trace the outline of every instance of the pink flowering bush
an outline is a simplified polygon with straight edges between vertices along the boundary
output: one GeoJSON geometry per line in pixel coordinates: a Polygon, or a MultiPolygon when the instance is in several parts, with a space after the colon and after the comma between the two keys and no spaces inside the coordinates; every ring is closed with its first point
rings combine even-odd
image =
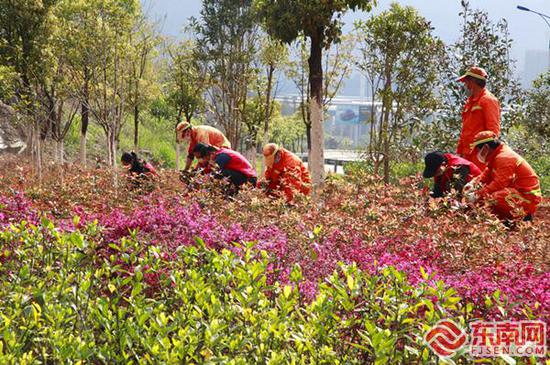
{"type": "MultiPolygon", "coordinates": [[[[395,186],[386,186],[372,178],[354,182],[330,181],[315,200],[301,198],[291,208],[283,201],[270,200],[259,191],[244,191],[234,199],[226,199],[212,186],[199,190],[192,190],[181,184],[173,173],[164,172],[156,190],[148,192],[113,190],[110,173],[99,171],[95,181],[67,178],[61,186],[58,178],[46,179],[42,186],[18,184],[19,193],[0,189],[0,228],[23,221],[37,225],[42,215],[52,219],[60,231],[71,232],[83,229],[97,221],[97,232],[90,238],[96,242],[97,266],[106,260],[120,269],[114,275],[124,281],[136,274],[136,259],[144,260],[153,253],[162,262],[156,269],[146,266],[142,276],[148,288],[143,291],[150,297],[164,296],[177,283],[172,279],[179,252],[195,244],[198,238],[209,248],[221,252],[228,249],[238,256],[246,255],[251,241],[257,258],[263,250],[268,258],[265,269],[266,284],[298,287],[301,300],[314,303],[327,280],[343,262],[375,277],[386,268],[392,267],[402,272],[412,286],[432,286],[438,290],[456,290],[460,300],[457,312],[469,307],[466,318],[501,319],[549,318],[550,298],[550,271],[546,253],[550,251],[550,219],[545,201],[534,223],[520,223],[510,229],[503,225],[481,207],[472,207],[450,199],[436,201],[426,198],[414,177],[395,186]],[[129,259],[119,250],[129,241],[140,242],[128,251],[129,259]],[[300,268],[300,280],[292,277],[296,267],[300,268]],[[445,289],[437,289],[437,282],[443,284],[445,289]]],[[[435,305],[440,301],[435,294],[430,301],[435,305]]],[[[0,253],[3,263],[10,258],[4,253],[0,253]]],[[[86,170],[85,177],[94,175],[86,170]]],[[[420,318],[425,308],[417,312],[420,318]]]]}
{"type": "Polygon", "coordinates": [[[35,224],[38,220],[39,214],[33,206],[31,201],[24,196],[21,192],[14,192],[0,196],[0,228],[4,228],[11,223],[18,224],[22,221],[35,224]]]}

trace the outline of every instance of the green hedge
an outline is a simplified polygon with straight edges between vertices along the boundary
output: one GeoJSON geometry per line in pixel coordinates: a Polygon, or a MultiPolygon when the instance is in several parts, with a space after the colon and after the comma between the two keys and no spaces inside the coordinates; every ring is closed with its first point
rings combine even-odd
{"type": "MultiPolygon", "coordinates": [[[[253,244],[242,248],[241,256],[227,250],[220,252],[207,249],[199,239],[196,246],[179,248],[170,259],[159,248],[129,239],[117,244],[99,243],[100,229],[92,224],[81,232],[61,234],[48,220],[37,227],[22,224],[0,233],[0,364],[74,364],[78,363],[109,364],[215,364],[407,364],[418,363],[435,364],[439,361],[426,347],[422,339],[426,330],[442,318],[453,317],[452,313],[467,313],[471,308],[458,308],[459,299],[453,290],[444,288],[443,284],[410,286],[403,273],[388,266],[374,276],[351,266],[344,266],[320,284],[318,296],[308,304],[294,285],[302,281],[300,269],[296,265],[290,274],[291,285],[270,284],[267,253],[254,251],[253,244]]],[[[454,320],[464,325],[464,318],[454,316],[454,320]]],[[[464,358],[454,359],[458,363],[468,363],[464,358]]]]}

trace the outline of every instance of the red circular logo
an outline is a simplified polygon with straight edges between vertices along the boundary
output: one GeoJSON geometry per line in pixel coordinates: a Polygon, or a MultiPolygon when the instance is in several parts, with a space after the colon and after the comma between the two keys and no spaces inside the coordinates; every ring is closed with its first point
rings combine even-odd
{"type": "Polygon", "coordinates": [[[451,357],[467,342],[467,335],[460,327],[450,320],[441,320],[425,335],[425,341],[433,352],[442,357],[451,357]]]}

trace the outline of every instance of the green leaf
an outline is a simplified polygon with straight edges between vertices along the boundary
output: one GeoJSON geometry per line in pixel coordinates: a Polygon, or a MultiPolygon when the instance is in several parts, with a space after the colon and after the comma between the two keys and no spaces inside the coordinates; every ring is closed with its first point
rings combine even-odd
{"type": "Polygon", "coordinates": [[[352,275],[348,275],[347,278],[347,284],[349,289],[353,291],[355,287],[355,283],[354,279],[352,275]]]}
{"type": "Polygon", "coordinates": [[[292,287],[289,285],[285,285],[285,286],[283,290],[283,294],[285,298],[288,298],[292,292],[292,287]]]}

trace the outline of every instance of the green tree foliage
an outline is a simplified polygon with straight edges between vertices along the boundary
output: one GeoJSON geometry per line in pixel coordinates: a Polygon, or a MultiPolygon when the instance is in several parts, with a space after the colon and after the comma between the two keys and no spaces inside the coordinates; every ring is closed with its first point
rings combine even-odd
{"type": "Polygon", "coordinates": [[[86,141],[90,117],[90,85],[92,76],[99,66],[99,55],[95,43],[95,38],[99,25],[99,18],[95,16],[95,2],[82,0],[62,0],[57,8],[59,25],[64,34],[58,38],[58,47],[63,50],[67,67],[66,71],[72,84],[72,91],[80,106],[80,147],[79,160],[82,164],[86,163],[87,156],[86,141]]]}
{"type": "Polygon", "coordinates": [[[248,86],[257,76],[257,71],[253,63],[257,48],[259,30],[256,13],[252,7],[252,0],[204,0],[202,4],[201,16],[199,20],[194,19],[192,23],[197,36],[197,52],[201,65],[205,68],[204,74],[208,75],[209,83],[207,90],[208,100],[208,107],[213,114],[217,123],[223,128],[228,139],[235,148],[239,148],[243,134],[245,113],[249,99],[249,90],[248,86]]]}
{"type": "Polygon", "coordinates": [[[524,123],[528,126],[530,130],[536,133],[542,137],[547,141],[550,139],[550,71],[547,71],[539,76],[533,83],[533,88],[527,92],[526,99],[526,110],[524,123]]]}
{"type": "Polygon", "coordinates": [[[13,103],[29,120],[29,125],[32,135],[32,150],[37,174],[40,180],[42,167],[41,139],[44,137],[42,131],[43,126],[48,120],[48,114],[44,113],[44,109],[39,101],[39,93],[44,90],[45,80],[51,68],[51,57],[49,43],[54,25],[53,8],[58,0],[24,0],[18,1],[0,0],[0,64],[11,68],[16,73],[20,81],[14,91],[15,98],[13,103]]]}
{"type": "Polygon", "coordinates": [[[295,152],[303,152],[303,148],[305,137],[305,124],[301,122],[301,116],[299,113],[291,116],[283,116],[279,113],[275,113],[272,123],[272,127],[270,131],[270,140],[273,142],[283,146],[288,149],[295,152]]]}
{"type": "Polygon", "coordinates": [[[264,71],[259,74],[259,81],[257,91],[258,98],[262,99],[262,94],[265,94],[263,101],[264,116],[263,131],[263,145],[267,144],[269,141],[270,120],[273,114],[275,105],[274,100],[277,94],[278,78],[278,73],[283,70],[289,61],[289,54],[288,47],[281,42],[268,36],[264,36],[261,40],[260,47],[259,63],[257,67],[264,71]]]}
{"type": "MultiPolygon", "coordinates": [[[[35,85],[45,73],[47,69],[48,51],[48,45],[54,24],[52,16],[53,8],[58,0],[24,0],[18,1],[0,0],[0,61],[2,65],[11,66],[20,77],[22,82],[21,87],[17,91],[19,99],[28,98],[33,94],[35,85]]],[[[32,101],[28,99],[24,102],[32,101]]]]}
{"type": "Polygon", "coordinates": [[[0,101],[8,103],[15,97],[17,86],[19,80],[19,76],[17,72],[15,72],[13,66],[0,65],[0,101]]]}
{"type": "Polygon", "coordinates": [[[327,49],[340,39],[342,23],[341,18],[348,10],[369,10],[374,1],[366,0],[336,0],[332,1],[318,0],[256,0],[256,5],[264,21],[269,34],[287,43],[291,43],[301,35],[310,39],[310,49],[308,62],[309,68],[308,80],[310,85],[310,109],[312,124],[312,141],[311,145],[309,163],[312,174],[314,184],[322,184],[324,176],[324,162],[323,104],[323,70],[322,61],[323,49],[327,49]]]}
{"type": "Polygon", "coordinates": [[[116,163],[116,153],[122,127],[125,121],[125,113],[128,109],[130,97],[130,91],[128,87],[131,70],[132,49],[131,44],[131,35],[141,10],[139,1],[133,0],[115,1],[117,0],[97,1],[95,10],[99,25],[94,46],[99,54],[97,71],[92,75],[90,86],[90,111],[96,121],[102,128],[105,134],[107,150],[107,163],[113,167],[116,163]]]}
{"type": "Polygon", "coordinates": [[[139,0],[57,0],[37,1],[33,0],[15,1],[1,0],[0,5],[0,64],[17,73],[20,82],[15,82],[15,101],[34,120],[33,147],[38,167],[42,148],[39,142],[51,138],[55,143],[58,157],[63,158],[63,142],[79,109],[81,113],[81,161],[86,159],[85,146],[88,124],[91,118],[102,127],[107,138],[108,163],[114,164],[120,132],[127,110],[133,110],[135,120],[139,118],[139,110],[150,90],[142,91],[147,85],[145,79],[154,46],[149,25],[142,14],[139,0]]]}
{"type": "Polygon", "coordinates": [[[158,83],[155,77],[153,60],[156,55],[156,49],[159,44],[161,39],[154,24],[148,21],[144,14],[139,14],[136,20],[134,20],[134,25],[130,35],[130,49],[128,83],[129,93],[128,104],[133,114],[134,126],[134,149],[137,150],[139,142],[139,134],[140,114],[142,110],[146,108],[147,104],[152,101],[159,92],[158,83]]]}
{"type": "Polygon", "coordinates": [[[380,110],[373,110],[369,144],[369,150],[374,158],[376,174],[379,160],[383,161],[385,183],[390,181],[390,159],[403,155],[403,150],[397,147],[399,141],[405,139],[410,140],[412,131],[417,127],[417,122],[437,107],[436,93],[438,82],[436,66],[444,54],[444,44],[432,34],[432,25],[412,7],[403,7],[394,2],[388,10],[367,20],[355,23],[359,43],[360,55],[357,62],[359,69],[375,84],[374,95],[382,101],[380,110]]]}
{"type": "Polygon", "coordinates": [[[166,68],[165,81],[164,88],[166,97],[165,99],[175,112],[173,117],[176,125],[184,117],[187,122],[191,122],[194,114],[204,108],[204,94],[207,83],[207,77],[204,69],[200,66],[196,51],[196,45],[194,41],[190,40],[185,40],[175,44],[167,45],[166,52],[169,56],[169,62],[166,68]]]}

